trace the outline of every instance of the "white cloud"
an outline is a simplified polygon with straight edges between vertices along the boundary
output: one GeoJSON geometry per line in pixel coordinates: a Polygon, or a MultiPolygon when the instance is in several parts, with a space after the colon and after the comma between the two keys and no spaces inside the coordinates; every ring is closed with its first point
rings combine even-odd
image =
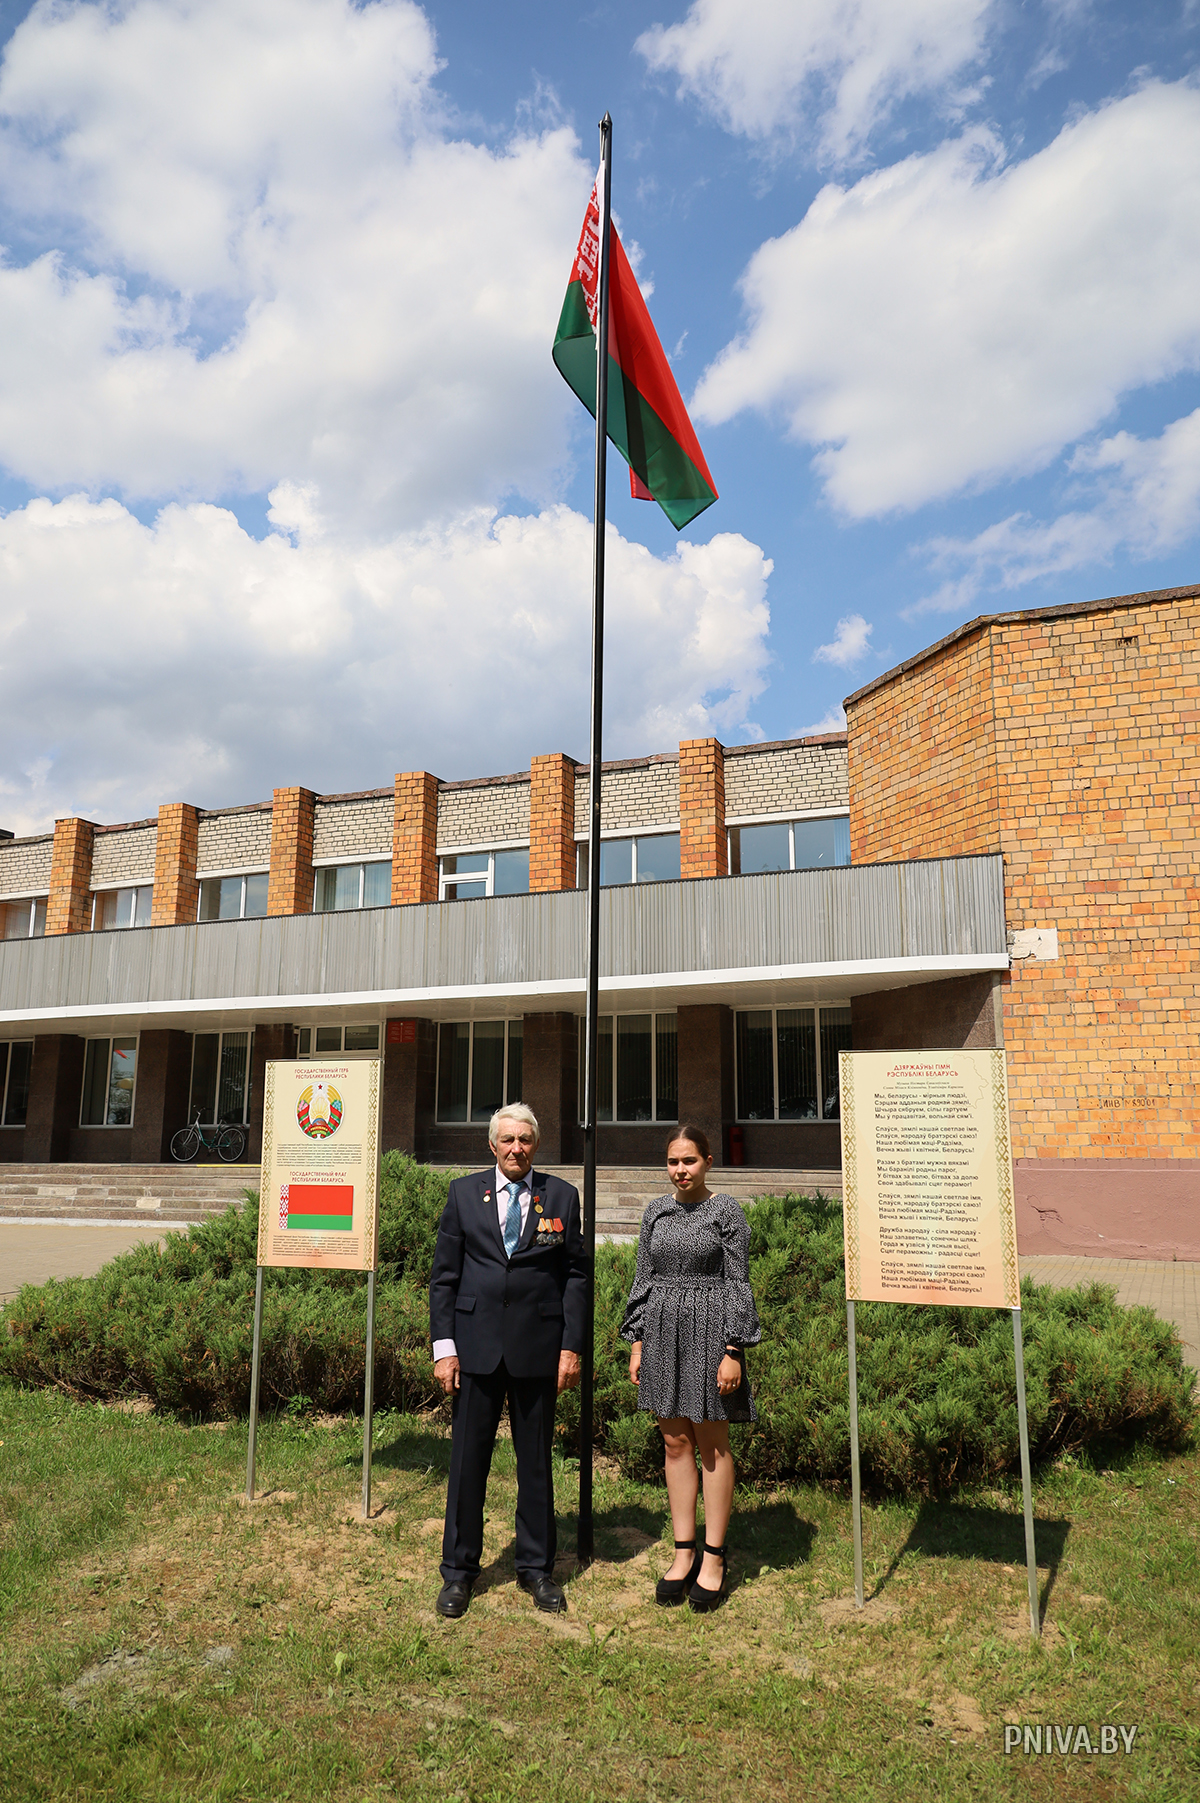
{"type": "Polygon", "coordinates": [[[263,491],[282,480],[316,487],[326,508],[385,534],[513,491],[545,499],[565,455],[572,403],[547,354],[592,173],[568,129],[516,136],[495,150],[450,137],[443,123],[432,30],[411,0],[128,0],[127,5],[38,5],[11,38],[0,73],[0,228],[9,241],[54,247],[24,262],[11,248],[0,269],[0,462],[28,484],[57,491],[78,487],[154,499],[263,491]]]}
{"type": "Polygon", "coordinates": [[[869,641],[874,628],[861,614],[853,613],[838,620],[834,640],[828,643],[818,646],[813,653],[813,661],[826,663],[847,669],[859,661],[870,649],[869,641]]]}
{"type": "Polygon", "coordinates": [[[793,736],[800,737],[844,733],[847,729],[847,721],[844,707],[840,703],[829,707],[819,720],[799,728],[793,736]]]}
{"type": "Polygon", "coordinates": [[[730,131],[758,140],[799,133],[804,119],[820,118],[820,150],[838,160],[860,153],[869,134],[899,99],[933,95],[954,106],[953,84],[981,57],[994,0],[750,0],[695,0],[683,21],[672,26],[655,25],[639,37],[635,46],[653,71],[678,76],[680,96],[696,99],[730,131]]]}
{"type": "Polygon", "coordinates": [[[723,422],[747,407],[783,414],[793,437],[820,447],[815,462],[832,503],[854,518],[903,509],[1040,468],[1103,421],[1123,394],[1200,364],[1200,233],[1200,95],[1189,84],[1151,84],[1070,124],[1047,148],[1009,167],[995,138],[978,131],[869,176],[849,189],[827,185],[797,228],[759,248],[741,281],[750,327],[707,369],[692,404],[702,421],[723,422]]]}
{"type": "Polygon", "coordinates": [[[1149,557],[1179,547],[1200,532],[1200,409],[1168,426],[1158,437],[1143,439],[1124,431],[1077,452],[1071,463],[1079,505],[1044,523],[1025,513],[1012,514],[969,539],[936,538],[925,549],[935,568],[959,572],[901,616],[909,620],[931,613],[964,613],[986,588],[1015,589],[1032,582],[1108,561],[1119,551],[1149,557]]]}
{"type": "MultiPolygon", "coordinates": [[[[77,812],[101,821],[149,816],[162,801],[185,799],[212,806],[267,798],[276,784],[301,783],[327,792],[386,785],[397,768],[428,767],[448,777],[520,768],[536,750],[587,755],[591,523],[563,506],[523,519],[482,509],[385,541],[346,543],[314,511],[312,497],[292,487],[272,494],[273,514],[295,534],[250,538],[228,511],[206,504],[168,505],[148,527],[115,500],[38,500],[0,520],[5,603],[0,619],[0,824],[21,832],[43,830],[55,816],[77,812]]],[[[766,683],[769,561],[743,537],[726,533],[659,558],[610,530],[605,752],[610,757],[673,747],[681,736],[753,734],[745,715],[766,683]]]]}

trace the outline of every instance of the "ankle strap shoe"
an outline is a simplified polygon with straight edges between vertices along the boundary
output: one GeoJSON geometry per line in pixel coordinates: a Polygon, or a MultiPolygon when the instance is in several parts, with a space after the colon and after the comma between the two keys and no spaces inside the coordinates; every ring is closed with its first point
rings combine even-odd
{"type": "Polygon", "coordinates": [[[688,1592],[688,1601],[693,1611],[700,1613],[711,1612],[718,1607],[726,1595],[728,1570],[725,1546],[714,1547],[705,1541],[703,1551],[712,1556],[720,1556],[722,1563],[722,1574],[719,1588],[714,1591],[703,1586],[698,1582],[693,1582],[688,1592]]]}
{"type": "MultiPolygon", "coordinates": [[[[660,1606],[669,1607],[681,1605],[684,1600],[689,1587],[693,1584],[702,1564],[702,1552],[697,1554],[688,1573],[684,1578],[674,1579],[661,1578],[656,1585],[655,1600],[660,1606]]],[[[696,1549],[696,1538],[682,1542],[678,1541],[674,1543],[676,1550],[696,1549]]]]}

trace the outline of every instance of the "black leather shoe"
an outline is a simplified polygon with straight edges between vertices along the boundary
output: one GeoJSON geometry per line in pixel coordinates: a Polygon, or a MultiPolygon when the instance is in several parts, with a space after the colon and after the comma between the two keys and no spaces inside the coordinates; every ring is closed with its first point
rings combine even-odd
{"type": "Polygon", "coordinates": [[[722,1558],[722,1573],[720,1586],[715,1592],[694,1581],[688,1593],[688,1601],[692,1610],[699,1613],[710,1612],[718,1608],[726,1595],[728,1575],[726,1547],[714,1547],[705,1541],[703,1552],[722,1558]]]}
{"type": "Polygon", "coordinates": [[[465,1615],[470,1604],[473,1587],[471,1581],[464,1579],[448,1580],[443,1586],[436,1601],[436,1610],[439,1615],[449,1619],[457,1619],[465,1615]]]}
{"type": "MultiPolygon", "coordinates": [[[[675,1579],[662,1578],[658,1580],[655,1592],[655,1600],[658,1605],[666,1607],[676,1606],[683,1603],[688,1592],[695,1583],[702,1565],[703,1553],[697,1552],[689,1571],[683,1578],[675,1579]]],[[[684,1542],[675,1541],[675,1550],[696,1550],[695,1538],[684,1542]]]]}
{"type": "Polygon", "coordinates": [[[567,1604],[563,1590],[550,1575],[543,1573],[517,1573],[518,1586],[532,1595],[538,1610],[549,1613],[566,1612],[567,1604]]]}

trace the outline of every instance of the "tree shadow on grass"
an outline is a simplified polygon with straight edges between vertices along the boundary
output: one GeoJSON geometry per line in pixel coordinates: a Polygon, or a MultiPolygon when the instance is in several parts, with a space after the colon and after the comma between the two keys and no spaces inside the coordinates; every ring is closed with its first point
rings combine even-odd
{"type": "MultiPolygon", "coordinates": [[[[450,1435],[414,1424],[404,1426],[401,1431],[383,1445],[374,1447],[372,1453],[372,1468],[378,1470],[429,1472],[448,1477],[451,1449],[450,1435]]],[[[352,1454],[345,1459],[347,1466],[356,1463],[352,1454]]]]}
{"type": "MultiPolygon", "coordinates": [[[[735,1508],[726,1540],[730,1550],[730,1590],[766,1570],[791,1569],[809,1561],[817,1532],[816,1525],[802,1517],[790,1501],[762,1501],[735,1508]]],[[[668,1545],[673,1540],[668,1509],[628,1502],[594,1513],[594,1537],[597,1562],[620,1565],[637,1557],[647,1546],[661,1542],[668,1545]]],[[[579,1529],[577,1511],[559,1515],[561,1549],[575,1546],[579,1529]]],[[[703,1531],[703,1521],[698,1524],[698,1540],[703,1531]]]]}
{"type": "MultiPolygon", "coordinates": [[[[879,1596],[908,1553],[919,1554],[929,1558],[967,1558],[1020,1567],[1026,1562],[1024,1515],[983,1506],[927,1501],[922,1504],[905,1543],[895,1553],[888,1568],[875,1587],[874,1596],[879,1596]]],[[[1044,1620],[1071,1526],[1066,1520],[1035,1519],[1035,1544],[1038,1567],[1048,1569],[1039,1600],[1039,1617],[1044,1620]]]]}

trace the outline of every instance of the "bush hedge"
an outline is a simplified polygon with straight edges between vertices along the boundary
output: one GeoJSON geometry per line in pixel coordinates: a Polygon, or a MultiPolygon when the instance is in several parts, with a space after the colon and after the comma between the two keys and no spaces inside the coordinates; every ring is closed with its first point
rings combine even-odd
{"type": "MultiPolygon", "coordinates": [[[[25,1288],[4,1311],[0,1374],[21,1385],[55,1385],[98,1400],[145,1394],[160,1407],[193,1415],[244,1413],[249,1397],[257,1210],[249,1205],[166,1241],[125,1252],[95,1276],[25,1288]]],[[[868,1303],[857,1309],[860,1437],[864,1482],[876,1489],[933,1492],[959,1481],[995,1478],[1019,1460],[1011,1327],[1007,1312],[868,1303]]],[[[750,1362],[760,1420],[732,1429],[742,1479],[763,1485],[795,1477],[845,1480],[850,1465],[841,1209],[822,1197],[763,1197],[751,1210],[751,1278],[765,1333],[750,1362]]],[[[1184,1367],[1177,1333],[1147,1309],[1119,1307],[1111,1288],[1096,1284],[1058,1292],[1026,1282],[1022,1287],[1028,1414],[1035,1460],[1090,1446],[1147,1442],[1168,1451],[1186,1445],[1193,1420],[1195,1373],[1184,1367]]],[[[383,1161],[374,1395],[378,1406],[413,1410],[439,1405],[428,1350],[427,1287],[437,1223],[451,1176],[393,1151],[383,1161]]],[[[265,1291],[261,1391],[263,1407],[362,1408],[366,1286],[358,1274],[272,1270],[265,1291]]],[[[632,1246],[601,1246],[596,1259],[595,1443],[632,1479],[661,1473],[661,1441],[652,1419],[638,1412],[619,1326],[634,1267],[632,1246]]],[[[566,1451],[576,1443],[579,1395],[569,1392],[560,1400],[558,1432],[566,1451]]]]}

